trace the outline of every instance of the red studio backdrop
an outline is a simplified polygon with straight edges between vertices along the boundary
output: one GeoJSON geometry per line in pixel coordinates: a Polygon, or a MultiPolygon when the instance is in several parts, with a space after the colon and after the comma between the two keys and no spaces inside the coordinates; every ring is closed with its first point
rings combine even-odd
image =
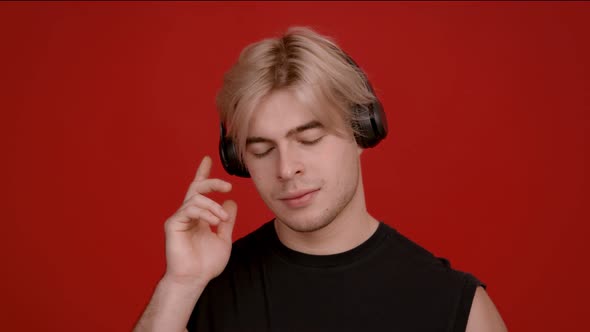
{"type": "Polygon", "coordinates": [[[249,181],[224,174],[217,155],[219,129],[214,100],[225,73],[245,45],[263,38],[277,36],[292,25],[309,26],[333,38],[364,68],[385,107],[391,133],[383,143],[362,155],[367,204],[370,212],[437,255],[449,258],[455,268],[473,273],[482,280],[511,331],[567,331],[584,329],[588,315],[587,239],[589,234],[587,164],[590,93],[590,2],[397,3],[387,2],[215,2],[137,3],[12,2],[0,4],[0,88],[3,208],[5,212],[0,252],[2,256],[0,331],[129,331],[142,312],[165,268],[163,223],[179,207],[203,155],[214,157],[212,175],[233,182],[233,192],[214,196],[215,200],[236,199],[239,209],[234,239],[241,237],[272,218],[249,181]]]}

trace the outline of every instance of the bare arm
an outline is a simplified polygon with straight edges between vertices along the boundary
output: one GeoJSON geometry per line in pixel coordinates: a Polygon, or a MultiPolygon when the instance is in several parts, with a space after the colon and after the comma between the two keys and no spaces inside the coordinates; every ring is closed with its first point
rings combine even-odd
{"type": "Polygon", "coordinates": [[[505,332],[507,329],[498,311],[485,290],[481,287],[477,287],[474,297],[469,316],[466,329],[466,332],[505,332]]]}
{"type": "Polygon", "coordinates": [[[232,235],[237,209],[235,202],[226,200],[222,206],[203,195],[214,191],[229,192],[232,184],[218,179],[209,179],[211,164],[211,158],[207,156],[202,160],[194,180],[189,187],[183,203],[179,210],[165,222],[166,246],[166,273],[158,284],[146,309],[134,328],[133,332],[154,331],[179,332],[185,330],[193,308],[209,281],[219,275],[228,263],[232,244],[232,235]]]}
{"type": "Polygon", "coordinates": [[[205,287],[205,285],[194,285],[179,283],[162,277],[155,290],[151,300],[134,329],[133,332],[146,331],[186,331],[186,326],[193,308],[205,287]]]}

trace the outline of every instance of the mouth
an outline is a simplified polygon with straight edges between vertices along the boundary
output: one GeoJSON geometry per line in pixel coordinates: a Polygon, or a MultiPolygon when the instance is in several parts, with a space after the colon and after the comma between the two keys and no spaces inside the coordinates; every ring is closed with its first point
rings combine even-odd
{"type": "Polygon", "coordinates": [[[315,189],[311,190],[307,190],[289,193],[279,199],[282,202],[286,205],[291,208],[299,208],[304,207],[311,204],[312,200],[320,189],[315,189]]]}

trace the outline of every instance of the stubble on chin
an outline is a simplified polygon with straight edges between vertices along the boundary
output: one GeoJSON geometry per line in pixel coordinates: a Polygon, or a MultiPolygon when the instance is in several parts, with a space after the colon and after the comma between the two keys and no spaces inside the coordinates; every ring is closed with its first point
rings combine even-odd
{"type": "Polygon", "coordinates": [[[277,221],[284,225],[295,232],[302,233],[311,233],[323,229],[332,223],[340,214],[352,200],[354,196],[354,191],[348,195],[341,197],[340,201],[331,209],[327,208],[323,209],[319,213],[306,216],[299,216],[295,215],[289,216],[283,216],[281,217],[277,215],[277,221]]]}
{"type": "Polygon", "coordinates": [[[297,218],[283,218],[277,217],[276,220],[290,229],[295,232],[302,233],[309,233],[317,231],[329,225],[335,218],[325,218],[320,217],[310,218],[302,220],[297,220],[297,218]]]}

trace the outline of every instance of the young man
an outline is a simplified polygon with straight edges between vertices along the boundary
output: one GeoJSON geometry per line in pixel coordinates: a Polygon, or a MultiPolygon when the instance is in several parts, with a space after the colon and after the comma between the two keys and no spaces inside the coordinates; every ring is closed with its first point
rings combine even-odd
{"type": "Polygon", "coordinates": [[[260,331],[505,331],[504,323],[480,282],[470,274],[453,270],[445,259],[436,257],[369,214],[365,205],[360,158],[363,148],[376,145],[387,133],[385,116],[365,76],[352,60],[329,39],[306,28],[291,28],[280,38],[263,40],[244,49],[238,61],[227,74],[217,101],[223,126],[220,150],[224,166],[230,173],[251,177],[262,199],[276,217],[232,245],[232,233],[237,211],[237,204],[229,200],[220,205],[205,196],[209,192],[230,192],[231,183],[209,177],[212,159],[204,158],[180,208],[165,224],[167,269],[143,315],[136,326],[135,331],[260,331]]]}

